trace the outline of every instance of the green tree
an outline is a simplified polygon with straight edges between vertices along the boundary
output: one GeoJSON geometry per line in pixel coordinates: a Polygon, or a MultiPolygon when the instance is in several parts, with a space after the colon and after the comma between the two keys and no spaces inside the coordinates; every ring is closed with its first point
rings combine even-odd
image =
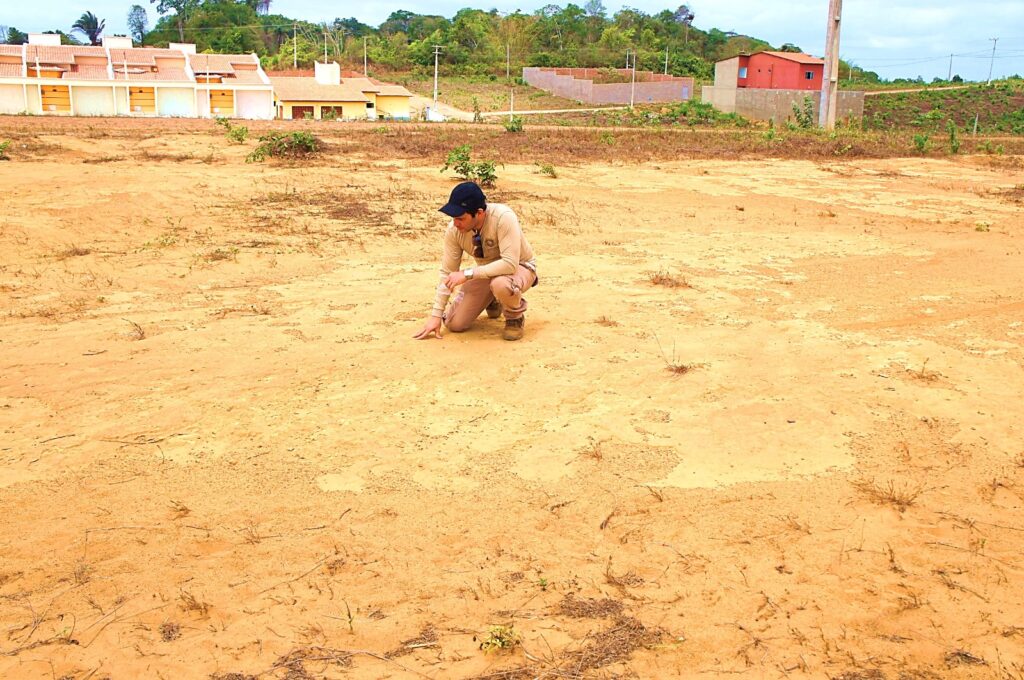
{"type": "Polygon", "coordinates": [[[184,26],[189,16],[200,4],[200,0],[150,0],[150,4],[157,4],[157,10],[159,14],[163,15],[173,10],[175,14],[175,22],[179,35],[179,41],[185,42],[184,26]]]}
{"type": "Polygon", "coordinates": [[[136,43],[142,44],[148,28],[148,17],[145,8],[139,5],[133,5],[130,9],[127,16],[127,23],[129,30],[129,34],[136,43]]]}
{"type": "Polygon", "coordinates": [[[336,30],[343,30],[347,35],[355,37],[362,37],[372,35],[374,29],[370,26],[359,21],[355,17],[345,19],[335,18],[332,24],[336,30]]]}
{"type": "Polygon", "coordinates": [[[101,41],[101,36],[105,26],[105,20],[100,19],[90,11],[86,11],[72,26],[71,33],[77,32],[85,36],[90,45],[99,45],[101,41]]]}
{"type": "Polygon", "coordinates": [[[259,14],[265,15],[269,13],[272,0],[244,0],[244,3],[259,14]]]}
{"type": "Polygon", "coordinates": [[[706,59],[715,59],[719,50],[726,44],[728,37],[724,32],[716,28],[712,28],[708,33],[705,39],[703,47],[702,54],[706,59]]]}
{"type": "Polygon", "coordinates": [[[7,29],[6,33],[3,37],[6,44],[15,45],[21,45],[28,42],[28,35],[25,33],[12,26],[7,29]]]}

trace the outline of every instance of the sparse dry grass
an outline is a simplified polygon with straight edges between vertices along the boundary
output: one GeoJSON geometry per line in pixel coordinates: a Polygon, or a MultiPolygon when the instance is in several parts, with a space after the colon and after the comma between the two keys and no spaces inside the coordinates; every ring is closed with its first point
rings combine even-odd
{"type": "Polygon", "coordinates": [[[169,504],[171,509],[173,519],[181,519],[191,514],[191,509],[183,503],[172,499],[169,504]]]}
{"type": "Polygon", "coordinates": [[[93,251],[89,248],[79,246],[75,244],[71,244],[53,253],[57,259],[66,259],[74,257],[79,257],[88,255],[93,251]]]}
{"type": "Polygon", "coordinates": [[[170,642],[178,639],[181,635],[181,628],[179,624],[169,621],[165,621],[160,625],[159,630],[161,636],[161,640],[165,642],[170,642]]]}
{"type": "Polygon", "coordinates": [[[122,319],[125,321],[132,327],[128,334],[129,339],[136,341],[140,341],[146,338],[146,333],[141,325],[128,319],[122,319]]]}
{"type": "Polygon", "coordinates": [[[889,480],[883,484],[879,484],[872,480],[858,480],[851,483],[870,500],[878,504],[891,505],[902,513],[912,506],[925,489],[923,485],[907,482],[899,483],[893,480],[889,480]]]}
{"type": "Polygon", "coordinates": [[[648,279],[652,284],[672,288],[693,288],[685,277],[675,275],[666,270],[658,270],[649,274],[648,279]]]}
{"type": "Polygon", "coordinates": [[[184,590],[179,591],[179,608],[183,611],[189,613],[189,612],[198,614],[201,617],[206,617],[212,606],[208,603],[195,597],[190,591],[184,590]]]}

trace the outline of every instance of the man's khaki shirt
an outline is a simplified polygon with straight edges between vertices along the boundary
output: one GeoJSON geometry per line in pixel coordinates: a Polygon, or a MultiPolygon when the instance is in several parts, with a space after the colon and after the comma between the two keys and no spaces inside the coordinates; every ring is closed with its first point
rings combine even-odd
{"type": "Polygon", "coordinates": [[[442,317],[451,292],[444,284],[450,272],[459,270],[464,252],[475,259],[473,279],[490,278],[513,274],[519,264],[536,272],[536,265],[532,249],[522,231],[517,217],[510,207],[502,204],[490,203],[486,207],[484,221],[479,231],[483,252],[483,258],[474,257],[473,231],[461,232],[451,222],[444,234],[439,283],[431,315],[435,317],[442,317]]]}

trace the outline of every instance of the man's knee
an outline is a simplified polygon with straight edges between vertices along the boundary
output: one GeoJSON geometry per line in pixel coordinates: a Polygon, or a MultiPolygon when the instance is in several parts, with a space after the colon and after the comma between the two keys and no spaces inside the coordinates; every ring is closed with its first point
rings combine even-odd
{"type": "Polygon", "coordinates": [[[490,290],[493,295],[500,300],[513,296],[517,291],[511,278],[507,276],[503,276],[495,278],[490,281],[490,290]]]}
{"type": "Polygon", "coordinates": [[[456,320],[451,320],[446,323],[447,329],[451,332],[458,333],[465,332],[471,326],[471,322],[460,321],[456,320]]]}

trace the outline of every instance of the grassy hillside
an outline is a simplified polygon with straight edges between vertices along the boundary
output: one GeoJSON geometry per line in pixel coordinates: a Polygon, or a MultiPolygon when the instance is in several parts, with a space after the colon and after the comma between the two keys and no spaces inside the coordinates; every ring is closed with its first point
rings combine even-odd
{"type": "Polygon", "coordinates": [[[864,123],[865,129],[880,129],[919,128],[925,131],[942,130],[950,119],[959,129],[972,130],[977,116],[979,132],[1024,135],[1024,80],[1015,79],[995,83],[991,86],[978,85],[952,90],[930,90],[873,95],[866,98],[864,123]]]}

